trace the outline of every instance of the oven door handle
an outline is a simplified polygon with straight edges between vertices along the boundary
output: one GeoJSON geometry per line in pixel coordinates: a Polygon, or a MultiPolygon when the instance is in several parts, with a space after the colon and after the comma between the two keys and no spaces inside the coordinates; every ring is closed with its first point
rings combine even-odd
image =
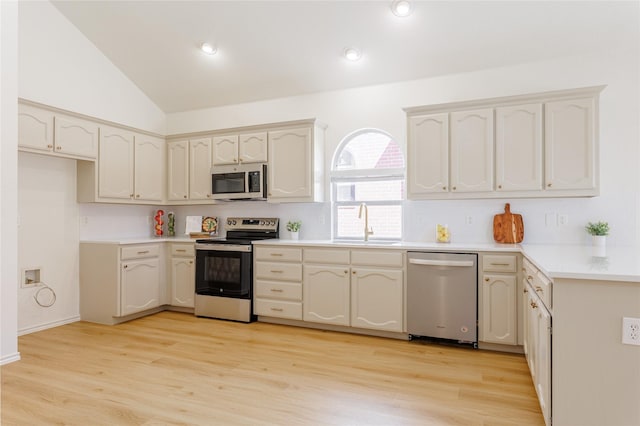
{"type": "Polygon", "coordinates": [[[205,244],[201,243],[195,245],[196,250],[207,251],[212,251],[235,252],[251,252],[253,247],[249,244],[245,245],[227,244],[205,244]]]}

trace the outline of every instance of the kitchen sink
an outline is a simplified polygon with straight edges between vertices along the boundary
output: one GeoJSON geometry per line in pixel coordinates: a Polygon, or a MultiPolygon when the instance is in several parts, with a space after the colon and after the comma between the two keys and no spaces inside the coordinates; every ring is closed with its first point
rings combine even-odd
{"type": "Polygon", "coordinates": [[[395,241],[368,241],[336,240],[331,240],[332,244],[346,245],[363,246],[397,246],[401,245],[401,242],[395,241]]]}

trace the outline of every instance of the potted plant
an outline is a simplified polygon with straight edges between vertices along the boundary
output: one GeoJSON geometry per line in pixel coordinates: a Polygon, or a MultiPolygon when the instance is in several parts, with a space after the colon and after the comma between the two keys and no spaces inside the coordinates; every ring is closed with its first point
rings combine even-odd
{"type": "Polygon", "coordinates": [[[301,225],[301,221],[288,221],[286,227],[288,232],[289,230],[291,237],[292,240],[298,240],[299,236],[299,232],[301,225]]]}
{"type": "Polygon", "coordinates": [[[608,223],[603,221],[599,221],[594,223],[590,221],[585,227],[586,231],[592,236],[592,241],[594,246],[604,246],[606,243],[606,237],[608,234],[610,229],[608,223]]]}

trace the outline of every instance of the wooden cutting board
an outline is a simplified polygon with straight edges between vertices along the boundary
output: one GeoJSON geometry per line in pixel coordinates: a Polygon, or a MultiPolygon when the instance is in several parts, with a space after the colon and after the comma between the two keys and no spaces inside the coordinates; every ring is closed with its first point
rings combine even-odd
{"type": "Polygon", "coordinates": [[[508,202],[505,206],[505,213],[494,215],[493,230],[494,240],[498,243],[519,243],[523,241],[524,233],[524,229],[522,216],[519,214],[512,214],[510,210],[510,205],[508,202]]]}

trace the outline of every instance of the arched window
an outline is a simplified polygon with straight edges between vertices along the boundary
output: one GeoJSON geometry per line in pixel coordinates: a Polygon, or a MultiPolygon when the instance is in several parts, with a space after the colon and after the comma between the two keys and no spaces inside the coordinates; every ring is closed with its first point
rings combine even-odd
{"type": "Polygon", "coordinates": [[[345,137],[339,145],[334,155],[331,174],[333,217],[333,238],[360,240],[364,239],[364,217],[358,218],[361,203],[365,203],[367,207],[369,225],[373,230],[373,234],[369,236],[369,240],[400,240],[402,236],[402,202],[404,198],[405,178],[405,164],[403,152],[397,142],[388,133],[375,129],[361,129],[345,137]]]}

